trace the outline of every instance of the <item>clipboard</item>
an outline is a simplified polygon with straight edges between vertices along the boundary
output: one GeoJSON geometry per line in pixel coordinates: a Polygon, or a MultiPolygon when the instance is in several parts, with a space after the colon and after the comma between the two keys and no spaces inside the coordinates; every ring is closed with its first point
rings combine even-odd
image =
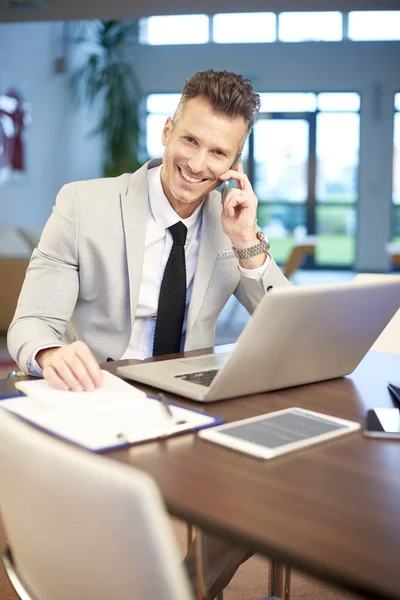
{"type": "Polygon", "coordinates": [[[222,419],[191,409],[184,408],[174,403],[169,404],[172,416],[168,416],[161,402],[156,398],[147,395],[141,391],[108,372],[103,372],[103,387],[93,392],[64,392],[54,389],[44,380],[17,382],[17,388],[28,395],[1,400],[0,407],[9,411],[42,430],[74,444],[95,452],[104,452],[152,441],[164,440],[174,436],[190,433],[223,423],[222,419]]]}

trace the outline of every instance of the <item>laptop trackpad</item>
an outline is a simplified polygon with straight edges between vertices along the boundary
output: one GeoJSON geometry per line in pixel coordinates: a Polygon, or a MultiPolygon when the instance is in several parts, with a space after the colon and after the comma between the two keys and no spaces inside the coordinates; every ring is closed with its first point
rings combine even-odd
{"type": "Polygon", "coordinates": [[[194,358],[189,358],[178,361],[182,363],[187,367],[192,366],[198,369],[201,368],[213,368],[222,366],[226,361],[230,353],[225,353],[223,354],[216,354],[204,357],[194,358]]]}

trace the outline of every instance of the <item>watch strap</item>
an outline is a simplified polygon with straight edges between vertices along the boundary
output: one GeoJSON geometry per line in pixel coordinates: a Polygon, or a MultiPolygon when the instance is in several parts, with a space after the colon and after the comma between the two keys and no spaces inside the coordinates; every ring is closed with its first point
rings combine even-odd
{"type": "Polygon", "coordinates": [[[253,257],[263,253],[267,254],[270,248],[270,244],[268,240],[265,236],[262,231],[258,230],[256,233],[257,238],[261,241],[259,243],[250,247],[242,249],[232,248],[235,255],[239,260],[245,260],[253,257]]]}

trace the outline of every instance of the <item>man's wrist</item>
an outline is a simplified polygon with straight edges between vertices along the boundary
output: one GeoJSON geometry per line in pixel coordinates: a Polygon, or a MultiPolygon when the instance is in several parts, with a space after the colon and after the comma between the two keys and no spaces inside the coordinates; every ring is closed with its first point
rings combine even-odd
{"type": "MultiPolygon", "coordinates": [[[[261,230],[256,232],[257,244],[253,244],[244,248],[232,247],[233,251],[236,257],[240,260],[242,264],[250,259],[257,258],[257,266],[265,262],[265,258],[269,251],[270,245],[268,240],[265,236],[261,230]],[[264,258],[262,262],[259,261],[260,255],[264,258]]],[[[245,268],[254,268],[252,265],[245,268]]]]}
{"type": "Polygon", "coordinates": [[[244,249],[255,245],[259,243],[259,239],[257,238],[256,231],[246,236],[234,237],[230,238],[231,243],[233,248],[235,248],[238,250],[244,249]]]}
{"type": "Polygon", "coordinates": [[[265,264],[265,262],[267,259],[267,254],[263,253],[245,260],[243,259],[242,258],[239,262],[240,266],[241,266],[245,269],[250,270],[257,269],[265,264]]]}
{"type": "Polygon", "coordinates": [[[58,347],[50,347],[42,349],[38,351],[35,357],[36,362],[42,370],[44,369],[48,361],[53,354],[58,351],[61,346],[56,346],[58,347]]]}

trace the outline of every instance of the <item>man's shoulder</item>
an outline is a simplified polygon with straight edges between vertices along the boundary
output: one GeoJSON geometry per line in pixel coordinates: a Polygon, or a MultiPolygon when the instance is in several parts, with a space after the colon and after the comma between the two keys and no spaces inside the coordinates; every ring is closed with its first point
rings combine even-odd
{"type": "Polygon", "coordinates": [[[162,163],[158,160],[152,160],[147,162],[134,173],[126,173],[116,177],[100,178],[87,180],[75,181],[63,186],[71,189],[79,198],[86,197],[93,197],[94,194],[97,198],[105,197],[108,198],[112,195],[124,195],[128,194],[128,190],[139,188],[142,186],[147,186],[147,173],[148,169],[152,168],[162,163]]]}
{"type": "Polygon", "coordinates": [[[72,188],[77,195],[82,196],[90,195],[94,194],[99,195],[103,194],[108,196],[114,193],[118,194],[121,193],[125,193],[128,187],[131,175],[127,173],[117,177],[101,178],[87,180],[73,181],[66,186],[72,188]]]}

